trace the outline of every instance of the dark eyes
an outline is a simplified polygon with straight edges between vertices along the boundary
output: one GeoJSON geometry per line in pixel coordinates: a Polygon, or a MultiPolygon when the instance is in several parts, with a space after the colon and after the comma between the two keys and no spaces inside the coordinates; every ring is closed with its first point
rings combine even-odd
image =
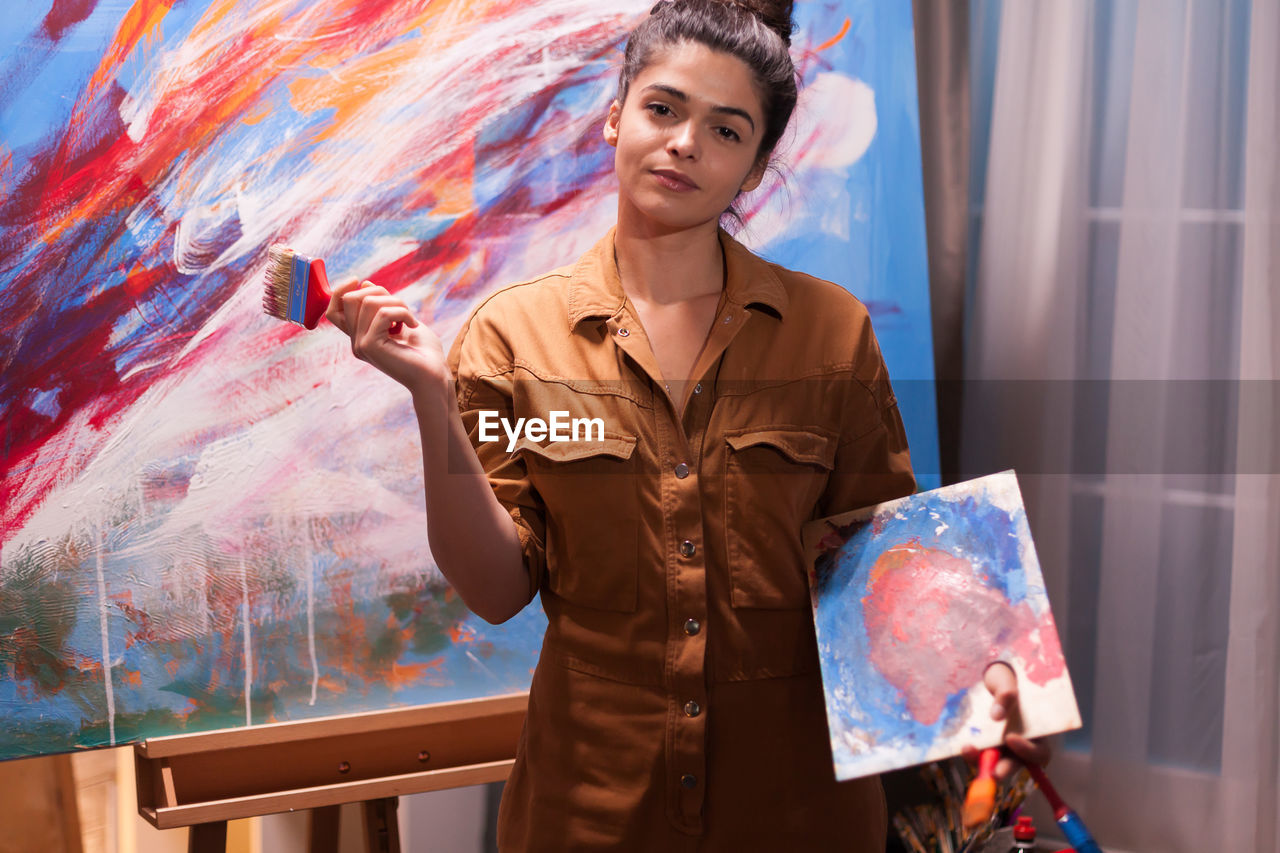
{"type": "MultiPolygon", "coordinates": [[[[666,104],[659,102],[653,102],[645,105],[645,109],[655,116],[666,118],[675,116],[675,112],[666,104]]],[[[741,138],[738,132],[731,128],[726,126],[718,126],[713,131],[724,140],[735,142],[740,141],[741,138]]]]}

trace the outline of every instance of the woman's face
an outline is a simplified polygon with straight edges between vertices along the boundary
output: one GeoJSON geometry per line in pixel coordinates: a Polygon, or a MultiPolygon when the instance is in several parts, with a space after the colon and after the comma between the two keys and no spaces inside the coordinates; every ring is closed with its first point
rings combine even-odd
{"type": "Polygon", "coordinates": [[[678,230],[718,220],[740,191],[748,191],[758,186],[766,164],[756,157],[764,127],[763,109],[749,67],[738,58],[697,43],[684,42],[667,48],[632,81],[624,104],[612,103],[604,129],[604,139],[616,148],[615,167],[620,183],[620,204],[662,230],[678,230]]]}

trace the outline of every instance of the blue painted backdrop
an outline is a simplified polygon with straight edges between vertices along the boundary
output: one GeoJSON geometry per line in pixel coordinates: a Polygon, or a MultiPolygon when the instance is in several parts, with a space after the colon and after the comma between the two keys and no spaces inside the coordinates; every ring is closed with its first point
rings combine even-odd
{"type": "MultiPolygon", "coordinates": [[[[386,283],[413,305],[433,304],[438,332],[447,343],[474,301],[494,288],[562,264],[591,246],[616,215],[611,152],[599,137],[626,31],[649,9],[649,0],[59,0],[18,4],[0,22],[0,551],[0,758],[115,743],[162,734],[524,690],[544,623],[537,607],[498,629],[470,616],[440,576],[426,551],[416,430],[402,391],[352,358],[340,334],[304,332],[262,316],[259,306],[267,245],[284,239],[344,271],[386,283]]],[[[932,375],[910,4],[849,0],[797,3],[793,54],[804,79],[800,113],[785,147],[787,179],[750,199],[744,240],[774,260],[840,282],[869,304],[897,389],[923,484],[938,467],[932,396],[920,392],[932,375]]]]}

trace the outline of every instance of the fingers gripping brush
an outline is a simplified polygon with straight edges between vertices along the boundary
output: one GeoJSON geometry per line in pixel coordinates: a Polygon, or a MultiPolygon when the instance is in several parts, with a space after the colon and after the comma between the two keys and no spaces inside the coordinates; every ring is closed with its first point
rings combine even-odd
{"type": "MultiPolygon", "coordinates": [[[[269,315],[301,325],[310,330],[315,328],[328,309],[332,296],[323,259],[314,259],[296,252],[284,245],[277,244],[269,247],[269,259],[266,271],[263,301],[264,311],[269,315]]],[[[389,332],[392,336],[398,334],[402,325],[399,321],[390,324],[389,332]]]]}

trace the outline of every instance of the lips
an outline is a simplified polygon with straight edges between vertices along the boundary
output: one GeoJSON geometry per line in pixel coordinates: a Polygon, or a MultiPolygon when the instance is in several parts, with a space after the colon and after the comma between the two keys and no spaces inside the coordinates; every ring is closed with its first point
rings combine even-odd
{"type": "Polygon", "coordinates": [[[689,177],[678,171],[671,169],[655,169],[650,171],[663,186],[676,191],[690,191],[699,189],[698,185],[689,177]]]}

